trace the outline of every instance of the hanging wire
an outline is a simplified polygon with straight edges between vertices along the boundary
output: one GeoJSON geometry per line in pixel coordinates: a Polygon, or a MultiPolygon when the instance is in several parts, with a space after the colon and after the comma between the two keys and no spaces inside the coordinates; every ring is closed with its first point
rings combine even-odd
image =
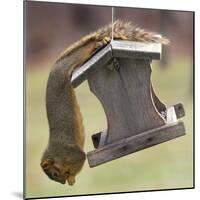
{"type": "Polygon", "coordinates": [[[116,8],[114,7],[112,7],[112,36],[111,41],[112,41],[114,37],[113,38],[114,30],[114,22],[116,19],[116,8]]]}

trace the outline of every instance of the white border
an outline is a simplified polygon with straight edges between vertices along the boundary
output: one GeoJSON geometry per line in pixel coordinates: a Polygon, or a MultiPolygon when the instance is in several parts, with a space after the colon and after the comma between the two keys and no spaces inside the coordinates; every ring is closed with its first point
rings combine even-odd
{"type": "MultiPolygon", "coordinates": [[[[1,1],[0,23],[1,27],[0,46],[1,50],[0,87],[1,94],[0,103],[0,136],[0,150],[1,154],[0,165],[0,175],[1,183],[0,187],[1,193],[0,192],[1,199],[10,199],[8,200],[18,199],[22,190],[22,138],[23,126],[22,128],[23,116],[22,112],[23,108],[22,100],[23,102],[23,60],[22,62],[23,54],[23,11],[22,0],[1,1]]],[[[65,0],[52,0],[55,2],[81,3],[84,4],[111,5],[130,7],[153,8],[163,9],[186,10],[195,11],[196,21],[195,25],[196,27],[196,67],[195,71],[196,73],[196,116],[197,122],[199,118],[200,108],[198,101],[200,100],[199,95],[200,90],[199,85],[198,75],[200,75],[200,43],[199,39],[200,31],[200,6],[198,9],[197,0],[170,0],[166,1],[154,0],[113,0],[110,2],[107,0],[73,0],[69,1],[65,0]]],[[[158,200],[166,200],[178,198],[183,200],[186,199],[198,199],[197,196],[200,190],[199,184],[199,177],[200,161],[198,140],[200,142],[200,137],[198,131],[200,122],[196,126],[196,190],[181,190],[158,192],[146,192],[126,194],[78,197],[71,197],[74,199],[119,199],[123,198],[136,200],[141,199],[147,200],[151,199],[158,200]]],[[[63,200],[67,198],[59,198],[63,200]]]]}

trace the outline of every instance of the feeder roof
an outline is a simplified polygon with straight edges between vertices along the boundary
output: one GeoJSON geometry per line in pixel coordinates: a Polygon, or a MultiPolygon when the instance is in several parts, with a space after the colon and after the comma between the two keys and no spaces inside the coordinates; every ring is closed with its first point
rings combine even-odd
{"type": "Polygon", "coordinates": [[[88,74],[95,70],[95,69],[99,67],[104,66],[110,62],[113,58],[122,58],[143,59],[160,59],[161,55],[161,49],[162,45],[159,43],[146,43],[129,41],[119,40],[113,40],[113,41],[100,50],[95,54],[85,63],[80,67],[74,70],[74,71],[71,78],[71,82],[73,86],[73,87],[77,87],[79,85],[85,80],[87,79],[88,74]]]}

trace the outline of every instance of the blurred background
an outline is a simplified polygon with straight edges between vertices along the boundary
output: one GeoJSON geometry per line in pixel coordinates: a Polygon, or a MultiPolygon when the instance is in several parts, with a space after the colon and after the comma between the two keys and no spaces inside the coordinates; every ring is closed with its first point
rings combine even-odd
{"type": "MultiPolygon", "coordinates": [[[[162,57],[161,61],[154,61],[153,65],[152,82],[158,97],[168,106],[181,102],[184,104],[186,115],[183,119],[186,127],[186,136],[175,139],[162,144],[127,156],[100,166],[95,168],[89,168],[87,160],[81,172],[77,177],[76,184],[72,187],[60,184],[50,180],[43,172],[40,167],[40,160],[48,141],[48,126],[45,107],[45,93],[48,76],[53,64],[63,50],[81,37],[111,22],[111,7],[88,5],[69,4],[26,1],[25,28],[25,56],[26,78],[26,198],[66,195],[74,195],[151,190],[193,187],[193,12],[145,9],[127,8],[117,8],[116,13],[117,19],[131,21],[135,24],[147,30],[161,33],[170,39],[171,44],[163,47],[162,57]]],[[[102,107],[99,101],[89,90],[87,82],[85,82],[76,89],[76,93],[83,117],[86,135],[86,139],[85,152],[93,150],[91,135],[100,131],[106,129],[106,118],[102,107]]]]}

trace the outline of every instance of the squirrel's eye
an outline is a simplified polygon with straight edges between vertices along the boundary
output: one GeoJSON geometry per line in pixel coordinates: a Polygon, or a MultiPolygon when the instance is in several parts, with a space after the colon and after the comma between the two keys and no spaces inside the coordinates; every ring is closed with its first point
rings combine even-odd
{"type": "Polygon", "coordinates": [[[59,174],[57,172],[53,172],[53,175],[52,173],[53,177],[57,178],[59,174]]]}
{"type": "Polygon", "coordinates": [[[68,175],[69,175],[69,171],[66,171],[65,174],[68,175]]]}

